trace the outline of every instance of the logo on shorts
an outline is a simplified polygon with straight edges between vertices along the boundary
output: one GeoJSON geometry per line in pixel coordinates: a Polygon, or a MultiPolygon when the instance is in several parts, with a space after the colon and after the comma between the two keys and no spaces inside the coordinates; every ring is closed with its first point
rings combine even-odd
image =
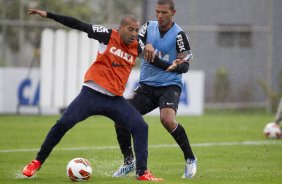
{"type": "Polygon", "coordinates": [[[174,105],[174,103],[171,103],[167,102],[166,105],[174,105]]]}

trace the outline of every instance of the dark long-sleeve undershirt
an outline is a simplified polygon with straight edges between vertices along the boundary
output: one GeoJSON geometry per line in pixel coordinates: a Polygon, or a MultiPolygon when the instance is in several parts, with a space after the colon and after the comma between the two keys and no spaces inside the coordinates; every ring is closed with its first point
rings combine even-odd
{"type": "MultiPolygon", "coordinates": [[[[163,61],[157,57],[155,57],[154,60],[154,62],[149,62],[153,65],[164,70],[168,70],[167,69],[171,64],[168,63],[163,61]]],[[[189,64],[188,62],[184,62],[182,63],[177,65],[176,69],[172,71],[177,73],[179,74],[186,73],[189,69],[189,64]]]]}

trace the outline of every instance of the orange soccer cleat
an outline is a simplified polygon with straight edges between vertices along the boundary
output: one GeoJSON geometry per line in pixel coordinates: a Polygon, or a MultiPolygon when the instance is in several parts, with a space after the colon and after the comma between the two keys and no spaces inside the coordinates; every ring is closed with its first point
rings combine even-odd
{"type": "Polygon", "coordinates": [[[163,181],[165,180],[161,178],[157,178],[153,175],[152,174],[149,170],[146,170],[143,175],[139,176],[137,174],[137,180],[146,181],[163,181]]]}
{"type": "Polygon", "coordinates": [[[41,166],[41,162],[38,160],[32,160],[32,162],[25,167],[22,172],[23,174],[24,175],[28,177],[30,177],[34,175],[35,171],[39,170],[41,166]]]}

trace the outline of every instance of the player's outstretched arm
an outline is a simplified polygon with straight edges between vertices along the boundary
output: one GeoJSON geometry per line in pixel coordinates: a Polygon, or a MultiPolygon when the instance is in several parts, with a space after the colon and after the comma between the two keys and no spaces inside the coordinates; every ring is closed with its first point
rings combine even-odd
{"type": "Polygon", "coordinates": [[[170,64],[162,60],[156,56],[155,55],[154,61],[149,63],[168,72],[175,72],[179,74],[185,73],[188,72],[189,68],[189,62],[184,61],[180,59],[178,59],[174,60],[172,64],[170,64]]]}
{"type": "Polygon", "coordinates": [[[189,62],[184,61],[181,59],[178,59],[174,60],[172,64],[168,67],[166,71],[171,72],[175,72],[179,74],[185,73],[188,72],[189,68],[189,62]]]}
{"type": "Polygon", "coordinates": [[[174,60],[172,64],[165,70],[168,71],[174,71],[177,67],[177,65],[183,63],[184,61],[180,59],[175,59],[177,60],[174,60]]]}
{"type": "Polygon", "coordinates": [[[31,15],[38,15],[45,18],[47,17],[47,12],[42,10],[33,9],[29,9],[28,14],[31,15]]]}
{"type": "Polygon", "coordinates": [[[90,24],[85,23],[72,17],[61,15],[56,14],[49,12],[48,12],[41,10],[33,9],[29,9],[28,14],[31,15],[36,15],[36,14],[42,17],[48,18],[53,20],[73,29],[76,29],[85,32],[89,34],[93,34],[93,32],[92,25],[90,24]]]}

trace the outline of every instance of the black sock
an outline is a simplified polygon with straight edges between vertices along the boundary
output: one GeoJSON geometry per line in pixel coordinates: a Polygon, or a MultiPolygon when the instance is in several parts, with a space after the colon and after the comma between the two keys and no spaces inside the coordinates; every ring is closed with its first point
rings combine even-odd
{"type": "Polygon", "coordinates": [[[136,175],[139,176],[140,176],[144,175],[145,171],[146,170],[136,170],[136,175]]]}
{"type": "Polygon", "coordinates": [[[134,157],[132,149],[131,140],[131,135],[128,129],[123,127],[117,126],[115,126],[117,137],[118,142],[122,153],[124,157],[124,164],[129,164],[133,162],[134,157]]]}
{"type": "Polygon", "coordinates": [[[187,135],[184,128],[179,124],[178,124],[177,128],[172,132],[171,133],[171,134],[181,149],[183,151],[185,160],[190,159],[195,159],[195,157],[192,151],[187,135]]]}

